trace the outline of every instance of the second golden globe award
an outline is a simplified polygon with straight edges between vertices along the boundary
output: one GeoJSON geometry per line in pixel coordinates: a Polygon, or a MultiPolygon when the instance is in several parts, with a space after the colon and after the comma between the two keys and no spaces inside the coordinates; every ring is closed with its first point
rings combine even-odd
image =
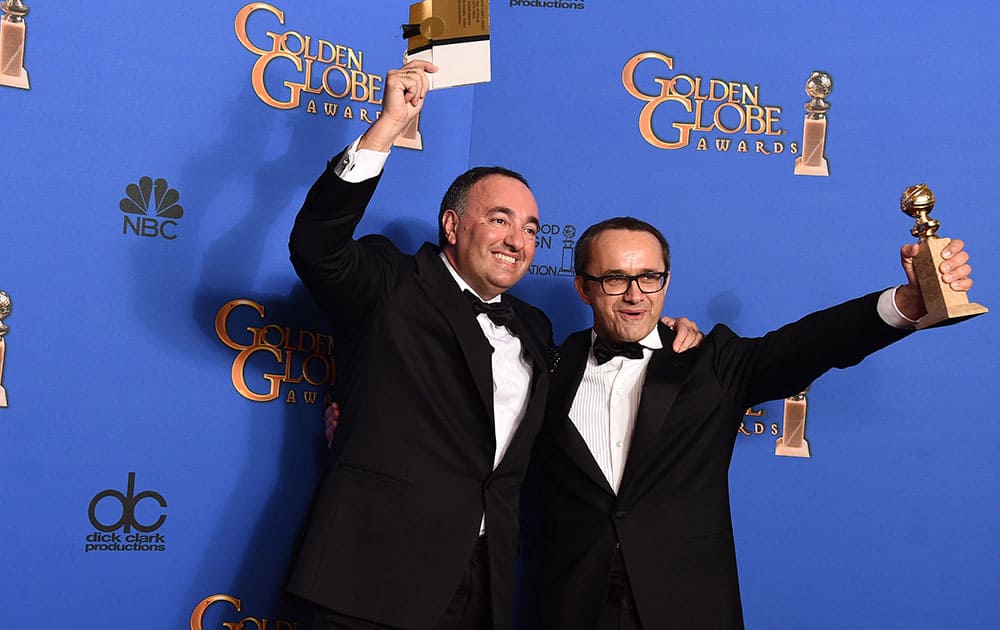
{"type": "Polygon", "coordinates": [[[927,312],[916,325],[916,329],[923,329],[948,320],[958,321],[988,312],[987,308],[979,304],[969,302],[967,292],[954,290],[946,283],[942,281],[938,270],[943,260],[941,253],[952,239],[936,236],[940,222],[928,216],[935,204],[934,194],[926,184],[922,183],[905,188],[900,201],[901,210],[906,214],[916,219],[916,223],[911,229],[911,234],[920,239],[920,251],[913,261],[923,296],[927,312]]]}

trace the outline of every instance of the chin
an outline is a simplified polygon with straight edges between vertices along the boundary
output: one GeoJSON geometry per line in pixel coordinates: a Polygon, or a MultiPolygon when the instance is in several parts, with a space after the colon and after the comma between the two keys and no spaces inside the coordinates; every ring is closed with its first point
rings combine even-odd
{"type": "Polygon", "coordinates": [[[618,331],[623,341],[639,341],[646,337],[651,330],[650,326],[644,323],[640,324],[637,324],[618,331]]]}

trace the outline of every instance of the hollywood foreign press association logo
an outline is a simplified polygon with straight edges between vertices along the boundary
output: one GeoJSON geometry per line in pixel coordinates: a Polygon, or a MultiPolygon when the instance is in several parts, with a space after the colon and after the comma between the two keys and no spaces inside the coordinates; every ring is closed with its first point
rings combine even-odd
{"type": "Polygon", "coordinates": [[[570,224],[541,224],[536,239],[536,250],[535,259],[528,269],[529,275],[535,276],[574,277],[574,267],[574,256],[577,233],[575,226],[570,224]]]}
{"type": "Polygon", "coordinates": [[[89,501],[88,518],[95,531],[86,536],[85,552],[161,552],[166,550],[166,540],[164,535],[157,532],[168,518],[164,511],[168,504],[161,493],[151,490],[135,493],[136,472],[129,472],[125,493],[111,487],[98,493],[89,501]]]}
{"type": "Polygon", "coordinates": [[[177,238],[176,228],[178,224],[176,220],[184,215],[183,207],[178,203],[180,196],[177,190],[169,187],[165,179],[159,178],[155,180],[147,176],[142,176],[138,183],[131,183],[126,186],[125,191],[126,196],[120,200],[119,207],[124,214],[122,232],[124,236],[130,232],[136,236],[172,240],[177,238]]]}

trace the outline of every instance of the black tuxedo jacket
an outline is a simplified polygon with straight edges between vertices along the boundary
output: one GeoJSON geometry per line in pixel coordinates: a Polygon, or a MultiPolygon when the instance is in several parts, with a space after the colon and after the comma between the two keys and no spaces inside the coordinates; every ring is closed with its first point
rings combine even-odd
{"type": "Polygon", "coordinates": [[[728,470],[739,424],[748,406],[796,394],[831,367],[847,367],[906,334],[883,323],[877,313],[877,293],[808,316],[760,338],[740,338],[724,325],[715,326],[698,348],[678,355],[670,349],[674,334],[661,324],[659,328],[664,349],[655,351],[650,361],[619,493],[615,495],[568,415],[590,351],[590,330],[571,335],[561,348],[559,372],[554,378],[547,417],[535,445],[529,478],[540,499],[531,511],[540,511],[539,537],[530,544],[531,553],[540,555],[539,628],[585,630],[594,627],[607,593],[612,558],[619,543],[643,628],[693,630],[743,628],[729,500],[728,470]]]}
{"type": "Polygon", "coordinates": [[[444,612],[460,583],[478,537],[481,517],[486,514],[494,628],[506,629],[509,624],[519,520],[519,491],[527,466],[532,442],[541,424],[548,387],[547,359],[552,351],[550,322],[541,311],[505,294],[516,312],[516,331],[535,369],[528,408],[501,463],[493,470],[495,447],[491,358],[492,350],[463,295],[431,244],[425,244],[414,257],[403,254],[383,236],[367,236],[355,241],[352,235],[377,184],[377,179],[358,184],[344,183],[329,167],[311,189],[297,217],[290,241],[292,262],[307,288],[329,315],[333,327],[341,417],[330,465],[315,495],[302,546],[291,572],[288,591],[344,614],[408,629],[430,627],[444,612]]]}

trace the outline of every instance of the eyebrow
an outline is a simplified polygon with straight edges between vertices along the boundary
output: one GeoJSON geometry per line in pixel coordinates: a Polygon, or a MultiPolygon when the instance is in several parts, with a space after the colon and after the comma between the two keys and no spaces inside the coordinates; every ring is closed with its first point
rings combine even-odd
{"type": "Polygon", "coordinates": [[[666,273],[666,270],[648,269],[649,268],[640,271],[636,274],[632,274],[628,273],[624,270],[618,269],[613,269],[607,270],[600,275],[622,275],[626,276],[637,275],[642,275],[648,273],[666,273]]]}
{"type": "MultiPolygon", "coordinates": [[[[515,213],[512,209],[504,206],[500,206],[489,209],[490,214],[499,213],[511,218],[515,213]]],[[[533,224],[537,226],[541,224],[537,216],[531,216],[524,222],[527,224],[533,224]]]]}

